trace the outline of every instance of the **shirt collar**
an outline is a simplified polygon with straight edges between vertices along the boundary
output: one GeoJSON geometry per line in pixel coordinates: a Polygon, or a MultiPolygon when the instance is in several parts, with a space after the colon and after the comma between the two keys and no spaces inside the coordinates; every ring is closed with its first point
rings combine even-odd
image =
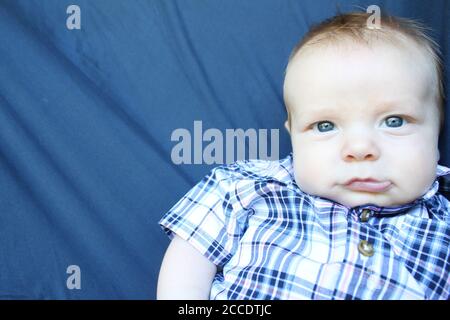
{"type": "Polygon", "coordinates": [[[280,161],[281,166],[285,169],[279,172],[275,177],[297,191],[315,200],[333,202],[337,204],[335,205],[341,206],[349,210],[353,209],[356,211],[367,209],[371,210],[377,214],[388,215],[393,215],[401,213],[422,202],[429,200],[437,193],[439,186],[438,178],[442,176],[450,174],[450,168],[438,164],[436,168],[436,177],[433,183],[426,193],[419,198],[410,203],[399,206],[389,207],[380,207],[373,204],[367,204],[351,208],[335,202],[329,199],[311,195],[304,192],[299,188],[295,181],[295,177],[293,169],[293,156],[291,151],[288,156],[280,161]]]}

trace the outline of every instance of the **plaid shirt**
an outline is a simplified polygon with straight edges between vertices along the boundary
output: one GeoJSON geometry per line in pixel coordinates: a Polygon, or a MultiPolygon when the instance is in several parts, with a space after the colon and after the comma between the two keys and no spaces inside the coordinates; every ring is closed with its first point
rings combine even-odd
{"type": "MultiPolygon", "coordinates": [[[[437,179],[425,195],[413,202],[402,206],[385,208],[369,205],[350,208],[323,198],[306,194],[295,184],[291,154],[286,158],[276,161],[249,160],[215,168],[180,200],[159,222],[170,238],[175,233],[187,241],[218,267],[210,292],[210,299],[450,299],[450,285],[449,278],[450,264],[450,202],[438,193],[439,183],[437,179]]],[[[437,165],[437,177],[449,174],[450,169],[437,165]]]]}

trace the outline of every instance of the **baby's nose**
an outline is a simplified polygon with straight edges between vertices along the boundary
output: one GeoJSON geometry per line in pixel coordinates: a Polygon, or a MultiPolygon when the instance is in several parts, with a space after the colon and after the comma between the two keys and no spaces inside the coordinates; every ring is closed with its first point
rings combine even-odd
{"type": "Polygon", "coordinates": [[[359,135],[354,135],[346,139],[342,148],[342,158],[346,161],[373,161],[379,159],[380,151],[373,137],[366,134],[361,134],[359,135]]]}

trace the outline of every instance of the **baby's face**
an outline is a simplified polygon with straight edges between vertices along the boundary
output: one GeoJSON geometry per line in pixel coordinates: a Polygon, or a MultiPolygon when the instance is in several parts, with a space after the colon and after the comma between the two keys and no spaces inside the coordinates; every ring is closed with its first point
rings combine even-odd
{"type": "Polygon", "coordinates": [[[348,49],[332,47],[302,51],[292,60],[286,75],[284,90],[286,102],[290,107],[291,125],[290,132],[292,141],[295,177],[298,185],[305,192],[333,200],[350,207],[366,204],[374,204],[380,206],[393,206],[408,203],[423,195],[435,179],[436,166],[439,159],[438,143],[439,127],[439,117],[432,90],[432,75],[425,66],[425,61],[419,50],[406,51],[386,45],[378,44],[371,49],[358,44],[348,49]]]}

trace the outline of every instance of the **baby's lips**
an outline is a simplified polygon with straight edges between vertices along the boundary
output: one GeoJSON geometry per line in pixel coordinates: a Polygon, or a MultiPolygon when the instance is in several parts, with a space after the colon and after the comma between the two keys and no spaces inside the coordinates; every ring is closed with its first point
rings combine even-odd
{"type": "Polygon", "coordinates": [[[362,179],[364,180],[356,179],[352,179],[347,184],[346,182],[345,187],[349,189],[354,191],[373,192],[382,192],[387,190],[393,184],[389,181],[379,181],[372,179],[362,179]]]}

